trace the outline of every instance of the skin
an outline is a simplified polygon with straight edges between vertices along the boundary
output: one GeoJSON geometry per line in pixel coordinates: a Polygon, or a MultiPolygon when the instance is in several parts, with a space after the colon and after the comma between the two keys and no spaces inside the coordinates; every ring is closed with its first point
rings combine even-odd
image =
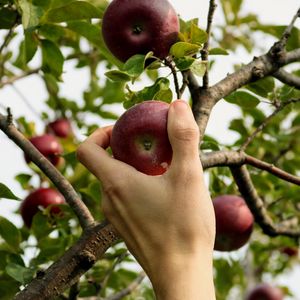
{"type": "Polygon", "coordinates": [[[172,103],[169,108],[167,130],[173,153],[172,163],[167,171],[163,175],[157,176],[149,176],[142,173],[130,166],[111,157],[105,150],[110,144],[112,127],[106,127],[95,131],[78,149],[77,155],[79,159],[103,184],[104,196],[102,209],[107,218],[115,227],[124,240],[128,248],[146,272],[151,281],[158,300],[211,300],[215,299],[212,266],[212,256],[215,237],[215,221],[213,205],[208,191],[204,183],[203,172],[199,156],[198,144],[199,140],[199,131],[190,108],[184,101],[179,100],[172,103]]]}

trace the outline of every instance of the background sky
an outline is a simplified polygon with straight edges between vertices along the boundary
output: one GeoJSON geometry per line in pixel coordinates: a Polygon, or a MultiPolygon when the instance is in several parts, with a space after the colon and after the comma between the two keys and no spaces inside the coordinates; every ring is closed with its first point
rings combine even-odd
{"type": "MultiPolygon", "coordinates": [[[[24,115],[30,120],[36,122],[38,132],[42,133],[44,129],[44,125],[39,118],[38,114],[46,108],[43,102],[46,96],[43,84],[38,77],[34,75],[30,77],[19,81],[15,84],[17,90],[10,86],[6,87],[0,91],[0,113],[4,112],[1,106],[7,107],[11,107],[13,115],[17,117],[24,115]],[[37,116],[26,104],[27,100],[37,113],[37,116]],[[25,102],[20,93],[26,96],[25,102]]],[[[251,12],[257,14],[261,23],[266,24],[270,23],[274,24],[287,25],[290,21],[299,7],[299,0],[244,0],[244,4],[242,10],[245,14],[251,12]]],[[[26,192],[22,190],[14,180],[16,174],[29,171],[27,166],[24,160],[22,151],[14,144],[0,131],[0,181],[6,185],[14,191],[16,195],[22,198],[26,196],[26,192]]],[[[237,108],[221,100],[214,109],[207,128],[207,133],[215,137],[222,142],[228,142],[234,138],[235,134],[226,129],[229,121],[239,113],[237,108]]],[[[274,41],[272,38],[260,40],[258,36],[258,48],[250,56],[244,49],[239,49],[236,53],[226,57],[221,57],[215,65],[219,66],[210,75],[211,84],[225,77],[227,73],[231,72],[233,63],[248,63],[254,56],[264,54],[263,49],[269,49],[274,41]]],[[[68,62],[65,66],[63,78],[63,94],[72,99],[76,99],[79,103],[82,101],[81,96],[88,83],[88,73],[84,70],[75,70],[72,62],[68,62]]],[[[200,27],[205,28],[209,0],[200,0],[196,1],[192,0],[169,0],[183,19],[199,18],[200,27]]],[[[6,217],[18,225],[22,225],[22,221],[18,215],[12,213],[20,204],[16,201],[0,200],[0,214],[6,217]]],[[[290,274],[282,276],[277,282],[288,285],[297,295],[300,300],[300,288],[299,284],[300,272],[300,268],[296,268],[290,274]]],[[[222,24],[223,18],[220,7],[216,10],[215,19],[215,23],[222,24]]],[[[0,44],[3,36],[0,30],[0,44]]],[[[299,19],[295,26],[300,26],[299,19]]],[[[108,123],[104,122],[98,126],[108,123]]],[[[39,60],[38,56],[35,61],[39,60]]]]}

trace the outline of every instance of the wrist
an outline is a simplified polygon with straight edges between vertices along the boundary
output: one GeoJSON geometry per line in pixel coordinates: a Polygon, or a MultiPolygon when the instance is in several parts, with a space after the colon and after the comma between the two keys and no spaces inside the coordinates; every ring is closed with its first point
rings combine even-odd
{"type": "Polygon", "coordinates": [[[157,269],[155,273],[149,276],[153,286],[157,299],[158,300],[183,300],[181,299],[190,300],[214,300],[215,296],[213,280],[213,265],[212,250],[200,252],[193,255],[173,255],[163,260],[159,267],[157,269]]]}

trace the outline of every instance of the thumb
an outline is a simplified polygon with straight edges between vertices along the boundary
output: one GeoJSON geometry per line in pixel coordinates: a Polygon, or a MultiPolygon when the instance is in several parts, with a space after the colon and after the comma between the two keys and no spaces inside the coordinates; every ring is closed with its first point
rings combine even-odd
{"type": "Polygon", "coordinates": [[[189,105],[185,101],[181,100],[175,100],[170,106],[168,113],[168,126],[167,124],[169,138],[173,151],[173,155],[171,167],[187,165],[187,162],[199,162],[199,129],[195,120],[191,109],[189,105]]]}

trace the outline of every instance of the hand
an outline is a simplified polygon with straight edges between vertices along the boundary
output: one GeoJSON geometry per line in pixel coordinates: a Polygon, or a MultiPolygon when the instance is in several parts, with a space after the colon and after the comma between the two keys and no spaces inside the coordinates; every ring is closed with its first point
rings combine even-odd
{"type": "Polygon", "coordinates": [[[202,166],[199,157],[199,131],[188,104],[178,99],[170,105],[168,116],[168,133],[173,152],[172,162],[168,170],[161,176],[147,176],[130,166],[111,157],[105,150],[110,144],[112,127],[106,127],[95,131],[78,149],[78,158],[103,184],[104,196],[102,209],[106,217],[114,226],[124,240],[129,250],[136,258],[148,275],[153,285],[158,299],[207,299],[215,299],[212,277],[212,255],[215,236],[215,218],[212,203],[207,189],[204,182],[202,166]]]}

